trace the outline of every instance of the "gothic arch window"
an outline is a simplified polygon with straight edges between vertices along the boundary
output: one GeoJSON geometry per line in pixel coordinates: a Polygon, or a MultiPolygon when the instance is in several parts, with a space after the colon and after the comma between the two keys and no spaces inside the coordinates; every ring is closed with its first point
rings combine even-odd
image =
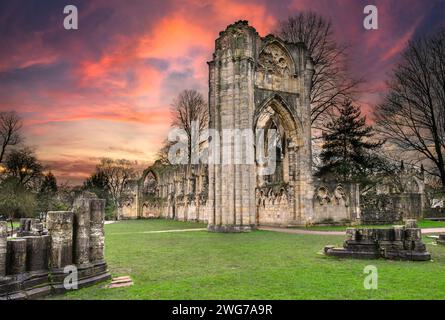
{"type": "Polygon", "coordinates": [[[280,100],[274,98],[266,103],[264,108],[259,109],[254,128],[262,130],[261,134],[257,136],[257,150],[256,154],[258,174],[257,181],[258,186],[277,185],[287,183],[293,179],[295,175],[295,164],[296,159],[295,154],[296,150],[295,147],[300,145],[301,138],[297,132],[297,124],[290,112],[280,100]],[[274,168],[273,172],[265,171],[263,167],[270,168],[274,168]],[[271,167],[269,161],[275,160],[275,165],[271,167]],[[275,152],[274,157],[270,157],[270,152],[275,152]]]}
{"type": "Polygon", "coordinates": [[[150,171],[146,176],[143,183],[143,193],[147,195],[157,195],[159,190],[158,189],[158,183],[156,177],[153,172],[150,171]]]}

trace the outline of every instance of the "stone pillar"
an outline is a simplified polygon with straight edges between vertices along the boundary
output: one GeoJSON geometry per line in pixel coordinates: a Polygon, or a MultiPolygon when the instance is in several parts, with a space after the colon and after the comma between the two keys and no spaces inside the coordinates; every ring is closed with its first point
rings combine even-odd
{"type": "Polygon", "coordinates": [[[90,262],[96,262],[104,260],[104,243],[105,239],[104,230],[105,208],[105,200],[101,199],[91,199],[90,224],[90,250],[89,254],[90,258],[90,262]]]}
{"type": "Polygon", "coordinates": [[[74,256],[74,263],[80,265],[84,264],[89,263],[90,239],[90,220],[91,202],[92,200],[84,196],[83,196],[76,199],[73,206],[74,219],[73,238],[73,244],[74,248],[73,252],[74,256]]]}
{"type": "Polygon", "coordinates": [[[417,224],[417,220],[415,219],[407,219],[405,222],[405,227],[408,228],[418,228],[417,224]]]}
{"type": "Polygon", "coordinates": [[[0,221],[0,279],[6,276],[6,271],[7,251],[7,222],[3,221],[0,221]]]}
{"type": "Polygon", "coordinates": [[[26,240],[26,257],[27,255],[26,264],[26,271],[33,271],[48,270],[48,254],[50,243],[50,236],[45,235],[43,236],[28,236],[23,238],[26,240]]]}
{"type": "Polygon", "coordinates": [[[7,239],[7,275],[14,275],[26,272],[26,252],[27,254],[26,239],[22,238],[7,239]]]}
{"type": "Polygon", "coordinates": [[[73,263],[73,212],[69,211],[50,211],[47,215],[47,226],[49,233],[51,236],[51,245],[50,264],[51,268],[62,268],[73,263]]]}
{"type": "Polygon", "coordinates": [[[253,155],[252,144],[247,148],[242,147],[249,143],[243,133],[252,134],[254,107],[255,58],[259,36],[255,29],[249,26],[246,21],[241,21],[227,27],[216,41],[216,48],[213,61],[209,62],[209,93],[210,125],[220,136],[212,137],[212,143],[215,148],[216,156],[210,164],[209,169],[210,186],[209,205],[214,206],[209,213],[209,231],[228,232],[237,232],[248,231],[256,225],[255,216],[255,164],[248,161],[251,155],[253,155]],[[239,149],[237,143],[242,144],[239,149]]]}
{"type": "Polygon", "coordinates": [[[303,126],[303,131],[302,144],[299,150],[298,161],[300,176],[300,192],[301,198],[300,209],[302,213],[307,219],[309,216],[312,221],[316,220],[313,210],[313,199],[314,193],[312,169],[312,139],[311,116],[311,110],[310,95],[312,83],[312,78],[315,72],[311,58],[307,56],[305,68],[302,79],[302,83],[303,89],[301,97],[302,106],[301,119],[303,126]]]}

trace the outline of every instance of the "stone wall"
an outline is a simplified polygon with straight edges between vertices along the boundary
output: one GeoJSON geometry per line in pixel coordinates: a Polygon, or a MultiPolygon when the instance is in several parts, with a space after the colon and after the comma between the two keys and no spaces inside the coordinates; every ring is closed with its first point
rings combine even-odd
{"type": "Polygon", "coordinates": [[[167,166],[156,164],[146,170],[139,181],[135,184],[131,185],[129,201],[120,210],[120,218],[125,219],[150,218],[167,218],[185,221],[194,221],[207,222],[207,210],[208,184],[207,165],[183,165],[167,166]],[[155,188],[148,193],[144,186],[148,175],[152,175],[156,181],[155,188]]]}
{"type": "Polygon", "coordinates": [[[105,200],[98,199],[94,194],[85,193],[75,201],[73,211],[48,212],[46,220],[46,229],[39,219],[22,219],[20,228],[16,237],[6,238],[6,222],[0,222],[0,299],[31,299],[54,293],[62,293],[66,290],[63,284],[65,278],[68,274],[63,270],[67,266],[76,266],[78,274],[78,289],[110,278],[104,258],[104,233],[103,229],[105,214],[105,200]]]}
{"type": "Polygon", "coordinates": [[[418,193],[408,193],[386,194],[375,194],[369,193],[361,196],[361,220],[363,224],[389,224],[399,222],[408,219],[422,219],[422,194],[418,193]]]}
{"type": "Polygon", "coordinates": [[[340,183],[333,181],[316,181],[315,186],[315,192],[313,201],[314,211],[314,217],[312,222],[316,224],[329,223],[341,223],[356,222],[360,220],[360,194],[358,184],[348,183],[340,183]]]}
{"type": "Polygon", "coordinates": [[[259,225],[267,225],[288,226],[294,221],[292,214],[295,201],[292,190],[287,186],[278,185],[277,187],[270,186],[258,188],[256,193],[257,223],[259,225]]]}

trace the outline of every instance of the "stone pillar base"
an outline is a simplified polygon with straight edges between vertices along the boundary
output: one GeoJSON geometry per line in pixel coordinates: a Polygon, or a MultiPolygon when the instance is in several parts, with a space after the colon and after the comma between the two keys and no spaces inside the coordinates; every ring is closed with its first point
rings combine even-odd
{"type": "Polygon", "coordinates": [[[240,233],[249,232],[256,229],[256,225],[208,225],[207,229],[209,232],[230,233],[240,233]]]}
{"type": "MultiPolygon", "coordinates": [[[[107,269],[107,264],[103,261],[98,261],[98,262],[81,265],[77,265],[78,277],[78,289],[90,286],[103,281],[109,280],[111,277],[107,269]]],[[[68,274],[64,272],[64,268],[57,269],[51,269],[51,277],[52,281],[51,285],[53,294],[61,294],[67,291],[64,286],[64,279],[68,274]]]]}
{"type": "Polygon", "coordinates": [[[51,293],[51,288],[48,276],[48,270],[42,270],[40,271],[36,271],[28,272],[17,275],[8,276],[0,279],[0,300],[23,300],[40,298],[51,293]]]}
{"type": "MultiPolygon", "coordinates": [[[[67,291],[64,286],[64,280],[68,273],[64,273],[64,268],[58,268],[50,271],[46,270],[23,273],[18,275],[3,277],[0,278],[0,300],[20,300],[37,299],[52,294],[61,294],[67,291]]],[[[78,289],[84,288],[110,279],[111,277],[107,269],[107,264],[103,261],[96,261],[98,262],[76,266],[78,273],[78,289]]]]}

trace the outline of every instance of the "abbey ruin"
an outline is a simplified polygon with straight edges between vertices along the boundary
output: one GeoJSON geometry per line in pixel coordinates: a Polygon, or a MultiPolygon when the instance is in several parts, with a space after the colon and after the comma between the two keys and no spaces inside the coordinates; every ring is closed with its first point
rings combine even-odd
{"type": "Polygon", "coordinates": [[[77,198],[71,211],[51,211],[47,213],[46,219],[22,218],[17,234],[8,234],[6,221],[0,221],[0,300],[19,300],[40,298],[50,294],[57,294],[95,284],[110,279],[104,254],[105,238],[104,232],[105,200],[97,198],[95,194],[85,192],[77,198]],[[74,269],[76,274],[75,283],[67,282],[74,269]],[[66,283],[76,285],[70,288],[66,283]]]}
{"type": "MultiPolygon", "coordinates": [[[[386,222],[391,219],[385,216],[385,211],[398,212],[404,217],[416,217],[418,210],[412,210],[412,204],[422,202],[423,182],[421,175],[417,173],[406,176],[409,187],[397,193],[397,197],[370,197],[362,204],[358,185],[339,181],[314,179],[312,171],[311,128],[311,111],[310,100],[311,82],[314,71],[313,63],[303,43],[297,44],[287,43],[272,35],[260,37],[256,30],[245,21],[237,21],[221,33],[216,41],[212,61],[208,62],[209,70],[209,127],[220,132],[228,129],[271,130],[278,132],[276,147],[276,165],[273,174],[258,174],[262,169],[256,157],[253,163],[241,161],[192,164],[186,165],[164,165],[156,163],[145,171],[141,179],[128,186],[132,197],[120,209],[119,217],[124,219],[165,217],[171,219],[208,222],[208,231],[233,232],[247,231],[259,225],[273,225],[284,226],[322,223],[326,221],[343,222],[358,222],[365,220],[361,213],[366,212],[368,218],[376,222],[386,222]]],[[[232,157],[236,157],[236,148],[233,141],[227,141],[219,137],[217,143],[226,147],[232,157]]],[[[246,160],[247,154],[241,154],[239,160],[246,160]]]]}

